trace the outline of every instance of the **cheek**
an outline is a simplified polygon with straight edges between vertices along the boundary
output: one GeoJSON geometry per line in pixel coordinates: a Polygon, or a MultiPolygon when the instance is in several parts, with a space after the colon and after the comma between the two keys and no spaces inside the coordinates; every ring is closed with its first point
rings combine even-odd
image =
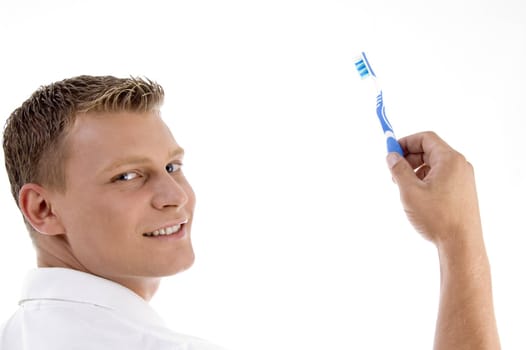
{"type": "Polygon", "coordinates": [[[106,269],[117,266],[123,261],[127,261],[127,256],[136,254],[137,242],[142,237],[138,237],[139,223],[140,218],[145,212],[144,208],[139,206],[140,201],[136,198],[130,198],[126,201],[118,200],[116,195],[105,194],[96,196],[86,196],[70,210],[68,219],[67,236],[74,254],[85,267],[93,270],[106,269]]]}
{"type": "Polygon", "coordinates": [[[125,200],[114,194],[105,193],[105,194],[98,193],[93,195],[79,197],[79,200],[68,207],[65,216],[68,220],[66,227],[70,229],[71,234],[93,237],[100,235],[106,236],[106,239],[111,239],[111,234],[119,232],[128,232],[134,229],[135,224],[139,214],[144,211],[136,205],[142,202],[135,198],[128,198],[125,200]]]}

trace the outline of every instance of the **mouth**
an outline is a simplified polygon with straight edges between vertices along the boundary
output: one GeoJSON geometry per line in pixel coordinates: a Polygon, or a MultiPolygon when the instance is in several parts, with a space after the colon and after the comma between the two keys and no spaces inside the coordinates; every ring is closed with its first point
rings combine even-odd
{"type": "Polygon", "coordinates": [[[185,221],[178,224],[173,225],[165,227],[149,232],[143,233],[144,238],[145,237],[149,237],[170,236],[179,234],[184,231],[185,224],[186,224],[188,220],[185,220],[185,221]]]}

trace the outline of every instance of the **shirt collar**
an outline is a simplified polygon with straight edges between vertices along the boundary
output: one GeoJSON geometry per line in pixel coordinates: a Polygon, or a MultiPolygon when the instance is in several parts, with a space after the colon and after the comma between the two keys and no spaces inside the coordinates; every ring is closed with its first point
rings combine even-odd
{"type": "Polygon", "coordinates": [[[79,303],[90,304],[109,309],[137,322],[146,323],[157,326],[164,326],[164,322],[147,302],[131,290],[117,283],[91,274],[65,268],[37,268],[28,272],[19,304],[35,300],[60,300],[79,303]]]}

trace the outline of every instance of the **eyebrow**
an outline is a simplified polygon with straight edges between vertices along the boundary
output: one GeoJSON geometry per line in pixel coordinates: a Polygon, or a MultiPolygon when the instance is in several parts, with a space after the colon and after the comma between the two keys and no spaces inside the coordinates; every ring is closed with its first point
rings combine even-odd
{"type": "MultiPolygon", "coordinates": [[[[150,162],[151,158],[139,156],[132,156],[127,157],[119,158],[113,161],[106,167],[100,172],[103,173],[114,171],[114,170],[126,165],[137,164],[142,164],[150,162]]],[[[171,159],[178,157],[184,157],[184,149],[180,147],[168,152],[168,158],[171,159]]]]}

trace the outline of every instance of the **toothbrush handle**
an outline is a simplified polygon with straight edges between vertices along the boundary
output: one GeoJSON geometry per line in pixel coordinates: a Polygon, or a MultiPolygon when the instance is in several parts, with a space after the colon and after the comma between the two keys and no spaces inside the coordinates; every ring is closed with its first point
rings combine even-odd
{"type": "Polygon", "coordinates": [[[403,157],[404,157],[404,153],[400,145],[397,140],[393,137],[387,137],[386,135],[387,147],[388,153],[393,152],[395,152],[399,154],[403,157]]]}
{"type": "Polygon", "coordinates": [[[383,96],[381,90],[377,97],[377,101],[376,112],[382,126],[383,131],[386,138],[387,148],[388,152],[398,152],[403,158],[404,153],[394,134],[391,124],[389,122],[385,113],[385,108],[383,102],[383,96]]]}

